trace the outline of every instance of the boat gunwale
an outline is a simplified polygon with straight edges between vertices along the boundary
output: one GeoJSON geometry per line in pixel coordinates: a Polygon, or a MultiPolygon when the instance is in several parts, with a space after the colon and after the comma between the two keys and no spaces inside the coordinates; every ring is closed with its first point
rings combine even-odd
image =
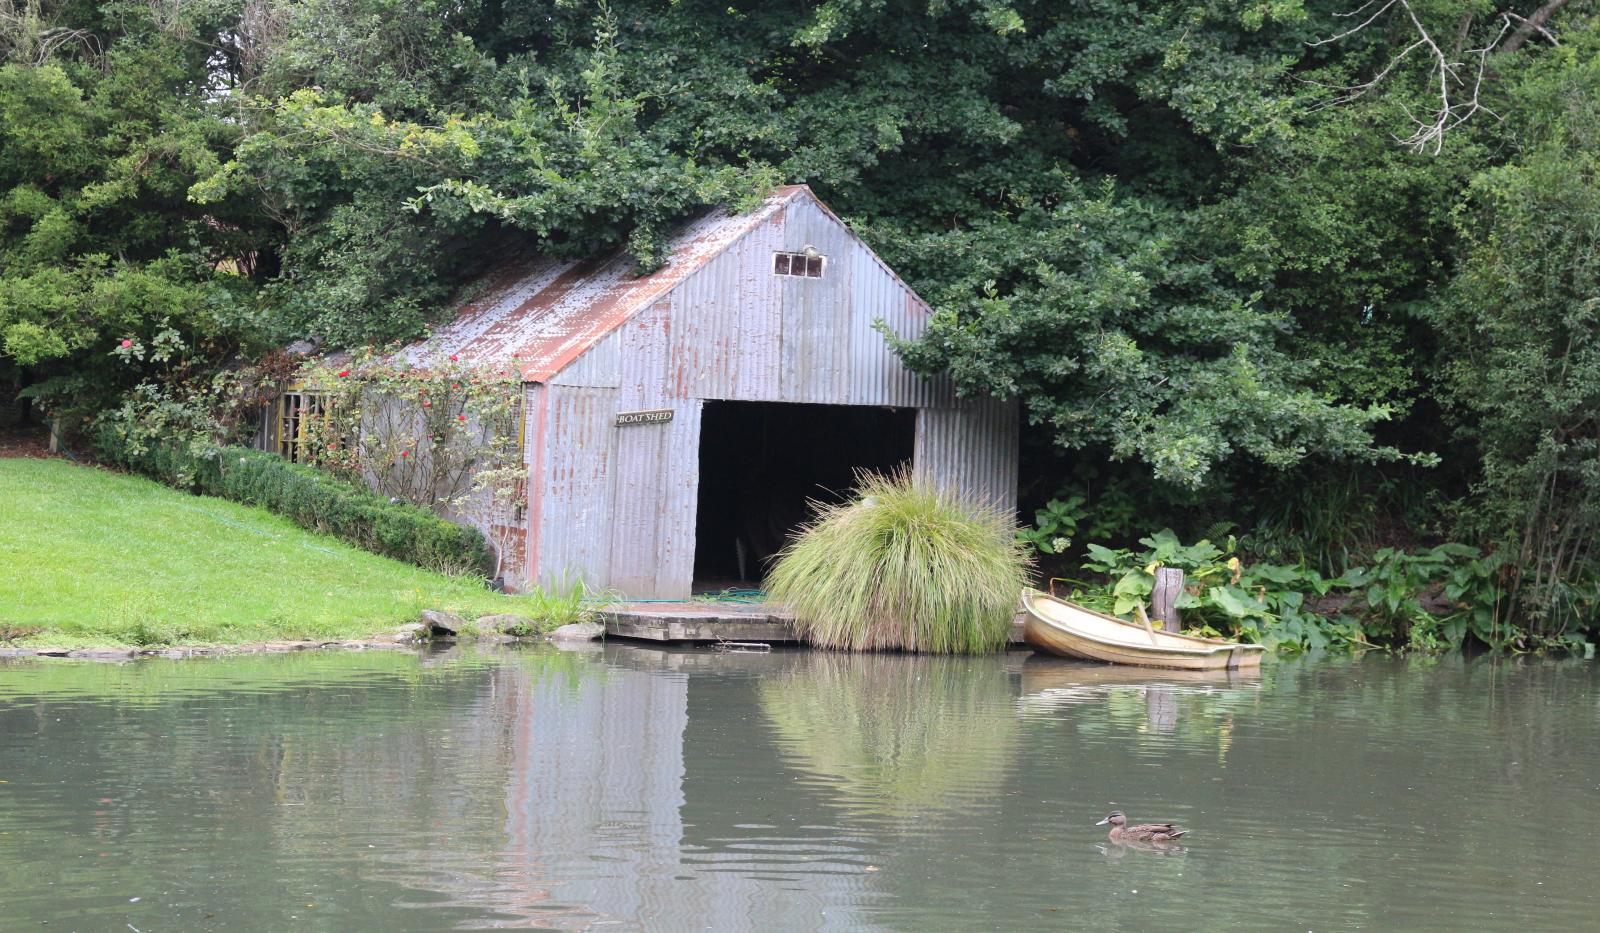
{"type": "Polygon", "coordinates": [[[1076,629],[1041,614],[1031,605],[1034,600],[1048,600],[1137,631],[1138,627],[1124,620],[1070,602],[1038,590],[1025,589],[1022,595],[1022,607],[1027,615],[1043,624],[1091,642],[1122,648],[1132,649],[1141,654],[1156,652],[1198,657],[1206,657],[1239,649],[1254,652],[1265,652],[1266,647],[1260,644],[1233,642],[1167,632],[1161,634],[1204,643],[1206,647],[1165,646],[1156,644],[1132,642],[1111,638],[1101,638],[1076,629]]]}

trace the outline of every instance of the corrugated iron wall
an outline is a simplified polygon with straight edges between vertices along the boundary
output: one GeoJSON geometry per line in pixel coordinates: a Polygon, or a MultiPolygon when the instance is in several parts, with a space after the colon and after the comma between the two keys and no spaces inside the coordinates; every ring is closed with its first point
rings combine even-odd
{"type": "Polygon", "coordinates": [[[981,502],[1010,510],[1016,506],[1019,444],[1019,415],[1015,401],[974,400],[957,408],[930,408],[919,411],[915,443],[914,470],[917,477],[981,502]]]}
{"type": "Polygon", "coordinates": [[[656,598],[680,598],[689,595],[693,572],[695,521],[699,475],[700,399],[675,394],[666,375],[675,364],[672,332],[693,311],[679,308],[677,295],[669,295],[634,318],[619,333],[620,385],[618,403],[620,411],[670,410],[674,415],[668,423],[613,426],[617,449],[610,585],[630,597],[656,593],[656,598]]]}
{"type": "Polygon", "coordinates": [[[915,407],[921,409],[914,454],[917,473],[962,492],[1011,507],[1015,501],[1017,429],[1015,405],[957,400],[946,378],[926,379],[906,371],[873,324],[880,319],[905,338],[919,335],[928,312],[905,286],[861,243],[815,202],[803,198],[784,207],[530,395],[530,432],[535,424],[533,393],[542,395],[543,424],[538,456],[530,452],[530,469],[544,480],[537,505],[530,504],[530,561],[540,584],[564,583],[579,578],[633,598],[685,598],[691,591],[699,472],[699,432],[702,401],[712,399],[915,407]],[[828,259],[821,279],[773,275],[773,252],[803,250],[811,245],[828,259]],[[617,426],[617,412],[671,409],[670,423],[617,426]]]}
{"type": "Polygon", "coordinates": [[[668,424],[615,427],[617,451],[611,544],[610,586],[627,595],[639,597],[684,598],[689,595],[694,569],[694,550],[699,474],[700,400],[680,400],[673,407],[674,419],[668,424]]]}
{"type": "MultiPolygon", "coordinates": [[[[561,385],[542,387],[548,405],[542,506],[531,534],[538,542],[534,578],[543,586],[566,584],[581,578],[595,588],[610,589],[634,598],[687,598],[692,581],[699,470],[700,399],[672,395],[663,376],[670,362],[670,335],[674,320],[672,299],[663,299],[615,334],[618,387],[561,385]],[[620,411],[671,410],[669,423],[618,426],[615,417],[620,411]]],[[[586,370],[599,378],[610,376],[601,365],[586,370]]]]}
{"type": "Polygon", "coordinates": [[[544,435],[529,470],[542,480],[537,509],[530,499],[530,559],[537,572],[531,575],[545,588],[568,586],[580,580],[597,585],[610,577],[613,472],[616,460],[613,424],[617,407],[615,388],[536,387],[538,413],[531,408],[528,422],[530,433],[539,425],[544,435]]]}
{"type": "Polygon", "coordinates": [[[615,332],[609,335],[550,380],[550,385],[559,385],[615,388],[619,386],[621,369],[620,352],[621,341],[619,334],[615,332]]]}

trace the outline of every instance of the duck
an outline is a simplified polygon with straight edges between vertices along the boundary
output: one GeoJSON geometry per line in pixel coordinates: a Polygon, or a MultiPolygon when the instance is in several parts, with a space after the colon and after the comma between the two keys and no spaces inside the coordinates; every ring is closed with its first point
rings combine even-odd
{"type": "Polygon", "coordinates": [[[1114,810],[1103,819],[1097,822],[1096,826],[1112,825],[1107,837],[1114,842],[1164,843],[1173,841],[1185,835],[1187,830],[1174,829],[1172,823],[1158,823],[1127,825],[1127,817],[1121,810],[1114,810]]]}

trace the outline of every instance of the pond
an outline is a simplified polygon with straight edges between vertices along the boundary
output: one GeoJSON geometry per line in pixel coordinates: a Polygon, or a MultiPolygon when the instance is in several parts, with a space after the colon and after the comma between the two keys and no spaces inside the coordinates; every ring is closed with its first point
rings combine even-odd
{"type": "Polygon", "coordinates": [[[585,651],[455,649],[436,654],[328,653],[112,664],[39,660],[0,667],[0,930],[277,930],[384,931],[464,929],[882,930],[1567,930],[1592,927],[1600,899],[1592,843],[1600,834],[1600,692],[1595,665],[1580,662],[1374,658],[1271,663],[1258,678],[1197,678],[1012,655],[981,659],[659,650],[614,644],[585,651]],[[1143,849],[1111,845],[1094,823],[1115,806],[1138,820],[1174,820],[1191,829],[1182,847],[1143,849]]]}

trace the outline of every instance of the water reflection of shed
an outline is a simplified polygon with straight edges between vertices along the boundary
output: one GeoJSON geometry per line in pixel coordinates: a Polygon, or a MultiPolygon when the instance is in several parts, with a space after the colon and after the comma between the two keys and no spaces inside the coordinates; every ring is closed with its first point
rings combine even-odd
{"type": "MultiPolygon", "coordinates": [[[[500,886],[476,897],[500,915],[518,917],[541,929],[737,930],[742,929],[855,930],[869,928],[854,906],[870,878],[860,869],[807,872],[809,859],[795,854],[792,839],[782,847],[796,864],[771,867],[798,869],[806,881],[773,886],[773,872],[756,871],[755,860],[772,853],[751,838],[760,813],[742,808],[750,789],[734,793],[725,785],[716,790],[723,803],[708,826],[696,827],[685,822],[692,695],[691,678],[673,669],[680,656],[628,647],[606,647],[604,666],[594,665],[575,678],[550,677],[516,682],[508,694],[512,759],[505,796],[505,845],[493,869],[500,886]],[[721,840],[705,840],[707,830],[721,840]]],[[[703,736],[723,730],[725,752],[751,733],[735,708],[696,726],[703,736]]],[[[747,741],[736,746],[748,754],[763,755],[767,749],[747,741]]],[[[779,782],[787,775],[775,760],[765,776],[779,782]]],[[[778,804],[794,796],[786,786],[778,804]]]]}
{"type": "Polygon", "coordinates": [[[636,598],[684,598],[697,582],[727,585],[759,577],[761,562],[806,515],[806,500],[848,487],[857,468],[887,469],[906,464],[935,483],[1012,508],[1015,497],[1018,420],[1012,403],[957,399],[947,379],[920,377],[904,369],[877,326],[904,337],[917,336],[925,325],[929,307],[803,185],[781,188],[749,214],[714,213],[686,226],[669,242],[667,264],[640,278],[626,256],[579,262],[530,259],[508,263],[454,321],[404,352],[415,363],[454,354],[466,363],[517,367],[524,383],[528,504],[516,537],[526,553],[507,556],[533,581],[547,585],[579,580],[636,598]]]}

